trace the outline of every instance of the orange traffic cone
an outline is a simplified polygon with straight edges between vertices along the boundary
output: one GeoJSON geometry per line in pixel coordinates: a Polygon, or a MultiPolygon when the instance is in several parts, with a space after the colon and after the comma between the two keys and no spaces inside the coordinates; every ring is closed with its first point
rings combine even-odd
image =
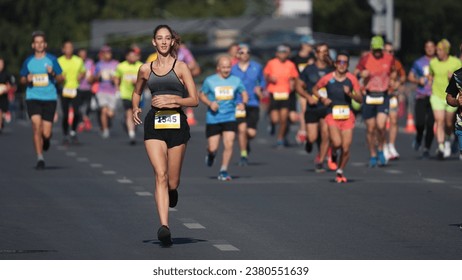
{"type": "Polygon", "coordinates": [[[197,124],[197,122],[194,116],[194,113],[192,108],[187,108],[186,111],[186,113],[188,125],[193,126],[197,124]]]}
{"type": "Polygon", "coordinates": [[[416,131],[416,129],[414,119],[412,114],[408,112],[407,119],[405,130],[408,133],[415,133],[416,131]]]}

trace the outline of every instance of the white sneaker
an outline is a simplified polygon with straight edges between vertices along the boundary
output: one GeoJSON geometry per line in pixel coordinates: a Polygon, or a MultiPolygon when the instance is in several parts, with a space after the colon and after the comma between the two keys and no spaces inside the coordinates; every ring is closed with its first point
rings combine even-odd
{"type": "Polygon", "coordinates": [[[449,158],[451,155],[451,145],[450,141],[446,141],[444,142],[444,146],[443,157],[445,158],[449,158]]]}
{"type": "Polygon", "coordinates": [[[109,138],[110,135],[109,130],[104,130],[102,133],[102,138],[105,139],[109,138]]]}
{"type": "Polygon", "coordinates": [[[391,156],[391,159],[399,159],[400,156],[395,147],[394,144],[390,143],[388,145],[388,149],[391,156]]]}
{"type": "Polygon", "coordinates": [[[390,152],[389,147],[387,143],[385,143],[383,147],[383,149],[384,155],[386,160],[388,161],[392,156],[390,152]]]}

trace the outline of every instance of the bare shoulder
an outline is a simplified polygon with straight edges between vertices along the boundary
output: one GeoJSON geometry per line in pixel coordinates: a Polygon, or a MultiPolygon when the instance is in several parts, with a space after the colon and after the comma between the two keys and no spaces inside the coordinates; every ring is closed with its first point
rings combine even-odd
{"type": "Polygon", "coordinates": [[[182,71],[189,70],[189,69],[186,63],[182,61],[177,60],[176,64],[175,65],[175,71],[182,71]]]}
{"type": "Polygon", "coordinates": [[[140,72],[144,74],[145,73],[149,73],[151,70],[151,64],[149,63],[145,63],[141,65],[139,69],[140,72]]]}

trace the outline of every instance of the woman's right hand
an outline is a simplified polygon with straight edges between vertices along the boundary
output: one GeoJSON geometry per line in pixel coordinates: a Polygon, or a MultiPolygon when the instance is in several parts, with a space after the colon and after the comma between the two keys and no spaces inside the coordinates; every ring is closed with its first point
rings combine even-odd
{"type": "Polygon", "coordinates": [[[142,111],[141,108],[136,108],[134,109],[133,110],[133,120],[135,124],[135,125],[139,125],[143,123],[142,122],[140,118],[139,119],[139,115],[142,111]]]}

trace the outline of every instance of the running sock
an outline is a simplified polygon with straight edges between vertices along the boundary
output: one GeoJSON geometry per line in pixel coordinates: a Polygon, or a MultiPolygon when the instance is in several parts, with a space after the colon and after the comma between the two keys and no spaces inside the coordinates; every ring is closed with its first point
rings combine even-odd
{"type": "Polygon", "coordinates": [[[135,131],[131,130],[133,131],[129,131],[128,133],[129,137],[130,138],[132,139],[135,138],[135,131]]]}
{"type": "Polygon", "coordinates": [[[225,171],[227,171],[227,166],[221,166],[220,171],[220,172],[225,171]]]}
{"type": "Polygon", "coordinates": [[[43,155],[37,155],[37,161],[38,161],[42,160],[43,162],[44,158],[43,155]]]}
{"type": "Polygon", "coordinates": [[[343,170],[339,168],[340,169],[337,169],[336,173],[339,174],[343,174],[343,170]]]}
{"type": "Polygon", "coordinates": [[[248,154],[247,150],[241,150],[241,157],[247,157],[248,155],[248,154]]]}

